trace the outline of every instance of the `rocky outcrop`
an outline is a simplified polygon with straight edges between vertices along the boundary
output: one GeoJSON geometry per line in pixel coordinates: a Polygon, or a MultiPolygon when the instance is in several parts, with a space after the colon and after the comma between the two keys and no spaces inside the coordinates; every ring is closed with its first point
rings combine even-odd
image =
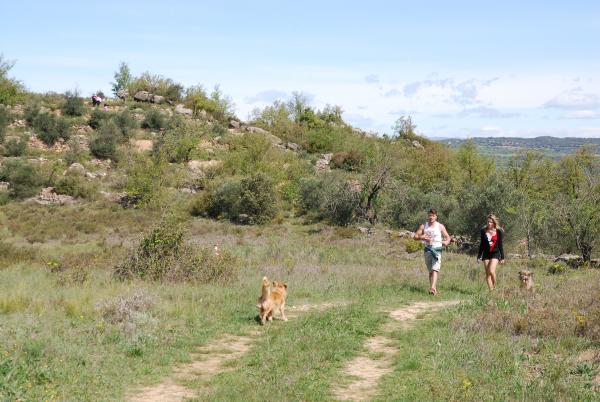
{"type": "Polygon", "coordinates": [[[291,142],[287,142],[285,146],[286,146],[286,148],[292,151],[297,152],[301,149],[300,148],[298,144],[291,142]]]}
{"type": "Polygon", "coordinates": [[[39,204],[44,205],[69,205],[74,203],[75,199],[71,196],[67,195],[59,194],[55,191],[54,187],[48,187],[41,190],[37,196],[32,199],[39,204]]]}
{"type": "Polygon", "coordinates": [[[63,174],[64,175],[71,174],[83,176],[86,174],[86,170],[82,164],[75,162],[68,167],[63,174]]]}
{"type": "Polygon", "coordinates": [[[206,161],[196,160],[192,160],[188,162],[188,167],[192,172],[197,173],[204,173],[207,169],[219,167],[224,163],[220,160],[210,160],[206,161]]]}
{"type": "Polygon", "coordinates": [[[9,190],[10,184],[9,182],[1,181],[0,182],[0,192],[5,192],[9,190]]]}
{"type": "Polygon", "coordinates": [[[563,263],[573,268],[578,268],[583,265],[583,259],[581,256],[573,254],[562,254],[554,259],[554,262],[558,262],[563,263]]]}
{"type": "Polygon", "coordinates": [[[129,98],[129,92],[125,90],[121,89],[122,90],[117,91],[117,97],[123,100],[129,98]]]}
{"type": "Polygon", "coordinates": [[[148,102],[157,104],[161,104],[165,102],[165,97],[160,95],[156,95],[151,93],[147,91],[138,91],[134,96],[134,100],[141,102],[148,102]]]}
{"type": "Polygon", "coordinates": [[[152,96],[153,95],[146,91],[138,91],[134,96],[134,100],[141,102],[151,102],[152,96]]]}
{"type": "Polygon", "coordinates": [[[241,123],[239,121],[232,119],[229,121],[228,128],[235,129],[240,129],[241,125],[241,123]]]}
{"type": "Polygon", "coordinates": [[[142,152],[149,152],[153,150],[154,142],[153,140],[131,140],[131,144],[134,150],[141,153],[142,152]]]}
{"type": "Polygon", "coordinates": [[[322,154],[321,158],[316,162],[315,169],[319,172],[325,172],[330,171],[330,163],[333,156],[332,152],[327,154],[322,154]]]}
{"type": "Polygon", "coordinates": [[[193,114],[193,110],[185,107],[185,105],[181,104],[177,104],[174,109],[175,113],[182,115],[192,116],[193,114]]]}
{"type": "Polygon", "coordinates": [[[415,140],[413,140],[412,143],[413,147],[420,149],[424,149],[424,147],[419,141],[415,140]]]}

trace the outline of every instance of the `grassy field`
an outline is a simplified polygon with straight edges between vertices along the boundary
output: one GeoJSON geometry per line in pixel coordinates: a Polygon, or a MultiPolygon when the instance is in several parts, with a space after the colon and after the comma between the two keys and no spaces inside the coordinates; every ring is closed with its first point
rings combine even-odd
{"type": "MultiPolygon", "coordinates": [[[[187,243],[196,249],[219,243],[222,250],[235,255],[237,277],[227,284],[161,283],[137,280],[117,281],[111,271],[160,218],[158,213],[109,207],[99,202],[83,206],[43,207],[30,204],[8,204],[0,209],[0,395],[2,400],[54,401],[122,400],[137,388],[159,382],[180,364],[190,361],[193,350],[227,334],[242,335],[260,331],[249,351],[208,383],[190,380],[185,384],[198,392],[198,400],[330,400],[343,366],[362,351],[365,339],[380,334],[389,318],[386,311],[417,301],[428,300],[426,271],[419,252],[408,254],[402,239],[388,237],[381,226],[370,237],[353,229],[303,224],[294,220],[278,225],[251,227],[202,219],[186,220],[187,243]],[[289,283],[288,307],[290,322],[276,321],[262,328],[257,324],[255,303],[263,275],[289,283]],[[332,302],[332,308],[293,314],[294,306],[332,302]]],[[[388,333],[399,353],[394,356],[393,371],[380,380],[376,400],[599,400],[598,379],[600,336],[600,270],[584,269],[550,276],[544,262],[510,261],[499,269],[499,290],[488,293],[481,270],[472,257],[447,252],[444,259],[437,300],[462,300],[459,307],[446,309],[408,329],[388,333]],[[534,271],[538,289],[534,295],[519,292],[516,272],[529,265],[534,271]]]]}

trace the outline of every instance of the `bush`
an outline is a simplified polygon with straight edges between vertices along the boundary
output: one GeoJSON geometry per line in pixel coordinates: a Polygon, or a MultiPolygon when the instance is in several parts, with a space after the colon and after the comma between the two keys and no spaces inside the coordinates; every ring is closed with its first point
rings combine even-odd
{"type": "Polygon", "coordinates": [[[163,96],[168,100],[175,101],[180,100],[184,89],[182,85],[160,75],[152,74],[148,72],[145,72],[140,76],[134,79],[127,86],[128,91],[132,96],[139,91],[147,91],[153,94],[163,96]]]}
{"type": "Polygon", "coordinates": [[[136,249],[126,262],[115,267],[114,274],[118,279],[130,279],[135,277],[148,280],[161,281],[180,281],[189,280],[203,283],[214,282],[226,282],[236,277],[235,259],[227,252],[221,251],[220,255],[216,255],[210,248],[202,249],[196,254],[191,247],[187,246],[184,241],[184,233],[180,226],[173,222],[164,222],[154,228],[142,238],[136,249]]]}
{"type": "Polygon", "coordinates": [[[4,141],[5,136],[7,127],[9,123],[10,117],[8,110],[4,107],[0,105],[0,143],[1,145],[4,141]]]}
{"type": "Polygon", "coordinates": [[[51,146],[55,144],[61,138],[66,142],[70,136],[70,126],[68,121],[64,118],[55,116],[49,113],[40,113],[33,119],[33,128],[37,131],[37,135],[46,145],[51,146]]]}
{"type": "Polygon", "coordinates": [[[18,139],[13,138],[8,141],[4,144],[4,150],[3,155],[9,157],[18,157],[24,155],[27,149],[28,137],[25,133],[18,139]]]}
{"type": "Polygon", "coordinates": [[[8,72],[13,68],[14,62],[8,60],[0,53],[0,104],[7,104],[11,105],[17,103],[22,98],[24,90],[22,84],[18,81],[8,76],[8,72]]]}
{"type": "Polygon", "coordinates": [[[88,121],[88,125],[95,130],[96,130],[100,127],[102,122],[106,120],[110,115],[102,110],[97,108],[94,108],[92,112],[88,121]]]}
{"type": "Polygon", "coordinates": [[[324,185],[323,181],[315,177],[300,178],[299,189],[299,208],[301,213],[306,214],[312,213],[315,214],[320,215],[324,197],[324,185]]]}
{"type": "Polygon", "coordinates": [[[55,185],[55,190],[58,194],[62,194],[69,195],[76,198],[92,198],[94,194],[94,187],[89,183],[82,177],[73,173],[69,173],[61,178],[55,185]]]}
{"type": "Polygon", "coordinates": [[[212,217],[226,216],[231,220],[240,223],[265,223],[274,217],[277,212],[277,203],[274,185],[271,179],[263,173],[256,173],[240,180],[233,180],[225,183],[218,188],[213,195],[208,213],[212,217]]]}
{"type": "Polygon", "coordinates": [[[122,142],[128,142],[132,135],[132,131],[138,127],[138,123],[133,117],[129,110],[124,110],[120,113],[114,115],[113,120],[117,127],[121,130],[121,134],[122,142]]]}
{"type": "Polygon", "coordinates": [[[33,122],[40,112],[40,106],[39,102],[30,102],[25,106],[24,113],[24,117],[27,122],[32,126],[33,122]]]}
{"type": "Polygon", "coordinates": [[[0,181],[6,181],[10,183],[9,196],[16,199],[22,199],[33,196],[41,189],[43,181],[38,171],[29,163],[21,160],[7,160],[0,169],[0,181]]]}
{"type": "Polygon", "coordinates": [[[560,263],[552,263],[548,268],[548,273],[553,275],[562,274],[566,272],[568,267],[564,264],[560,263]]]}
{"type": "Polygon", "coordinates": [[[165,116],[157,109],[152,108],[146,111],[144,120],[142,122],[141,127],[146,129],[161,130],[165,128],[167,124],[165,116]]]}
{"type": "Polygon", "coordinates": [[[169,163],[180,163],[187,162],[192,159],[192,155],[199,142],[200,138],[197,128],[184,122],[182,122],[167,130],[164,134],[155,144],[154,153],[156,154],[160,153],[164,155],[169,163]]]}
{"type": "Polygon", "coordinates": [[[356,151],[351,151],[347,152],[341,152],[334,154],[331,160],[331,165],[336,168],[345,170],[350,171],[355,171],[359,170],[363,163],[364,159],[362,155],[356,151]]]}
{"type": "Polygon", "coordinates": [[[409,253],[413,253],[418,251],[423,250],[424,246],[422,242],[420,241],[409,238],[404,238],[402,241],[405,247],[406,252],[409,253]]]}
{"type": "Polygon", "coordinates": [[[99,131],[93,138],[89,146],[91,154],[100,159],[110,159],[114,161],[118,160],[116,144],[117,139],[120,135],[120,131],[116,125],[110,120],[102,123],[99,131]]]}
{"type": "Polygon", "coordinates": [[[147,204],[155,200],[160,200],[160,195],[164,188],[164,182],[167,180],[164,160],[160,158],[148,158],[141,155],[136,155],[125,168],[127,179],[125,190],[128,194],[138,197],[141,204],[147,204]]]}
{"type": "Polygon", "coordinates": [[[85,112],[85,106],[83,98],[80,97],[78,91],[67,91],[65,94],[65,99],[64,103],[62,107],[63,114],[69,116],[82,116],[85,112]]]}
{"type": "Polygon", "coordinates": [[[312,214],[319,219],[326,219],[337,225],[346,225],[352,223],[355,218],[355,213],[360,203],[360,193],[353,190],[348,180],[343,177],[331,174],[318,178],[301,180],[299,193],[300,193],[299,205],[302,212],[312,214]]]}
{"type": "Polygon", "coordinates": [[[329,128],[322,129],[312,130],[308,132],[308,137],[307,150],[312,153],[324,153],[329,152],[333,149],[333,145],[335,141],[335,137],[329,128]]]}

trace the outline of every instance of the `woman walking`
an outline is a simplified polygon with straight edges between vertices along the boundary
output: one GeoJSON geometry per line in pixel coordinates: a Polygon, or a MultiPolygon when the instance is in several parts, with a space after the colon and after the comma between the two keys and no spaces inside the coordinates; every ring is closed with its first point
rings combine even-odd
{"type": "Polygon", "coordinates": [[[496,268],[499,261],[502,265],[504,262],[503,237],[504,233],[496,216],[492,214],[487,216],[487,223],[480,231],[480,244],[478,254],[478,261],[483,261],[486,274],[486,279],[489,290],[494,290],[496,285],[496,268]]]}

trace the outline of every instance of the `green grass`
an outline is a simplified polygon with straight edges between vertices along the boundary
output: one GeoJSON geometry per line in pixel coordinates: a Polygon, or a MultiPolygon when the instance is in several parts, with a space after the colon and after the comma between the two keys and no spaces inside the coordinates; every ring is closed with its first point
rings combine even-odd
{"type": "MultiPolygon", "coordinates": [[[[328,226],[287,223],[261,227],[236,226],[229,223],[198,219],[186,222],[189,244],[203,248],[216,243],[238,257],[240,277],[229,286],[176,283],[121,282],[113,280],[111,270],[159,216],[146,210],[121,210],[97,203],[79,207],[46,208],[13,204],[2,207],[2,250],[10,250],[10,258],[0,259],[0,395],[2,400],[121,400],[131,389],[159,382],[179,364],[188,361],[195,349],[227,334],[245,334],[257,328],[261,333],[248,353],[207,384],[191,380],[186,384],[198,391],[200,400],[329,400],[345,363],[361,352],[366,338],[382,333],[386,315],[384,311],[420,300],[430,300],[426,273],[420,253],[406,254],[400,240],[389,240],[380,227],[373,236],[343,236],[328,226]],[[288,313],[294,305],[333,301],[342,303],[330,309],[296,314],[286,323],[277,320],[263,328],[257,324],[255,303],[262,275],[289,283],[288,313]],[[121,321],[107,314],[107,306],[137,293],[154,300],[153,304],[121,321]],[[48,262],[59,264],[64,270],[52,273],[48,262]],[[87,221],[85,228],[68,222],[87,221]],[[86,276],[79,278],[76,270],[85,270],[86,276]]],[[[516,292],[516,273],[524,264],[513,260],[499,268],[499,291],[492,295],[487,292],[481,269],[471,257],[445,253],[439,287],[442,299],[468,301],[465,306],[429,316],[410,330],[391,333],[398,351],[393,373],[383,378],[377,391],[380,400],[490,400],[598,399],[590,381],[598,370],[598,362],[576,362],[576,353],[599,345],[592,337],[575,335],[576,323],[570,310],[580,301],[563,308],[549,295],[574,293],[582,283],[598,283],[600,270],[582,270],[559,275],[546,275],[544,267],[536,268],[537,297],[516,292]],[[530,329],[539,335],[516,334],[514,325],[528,305],[564,322],[560,332],[553,332],[543,315],[530,329]]]]}

